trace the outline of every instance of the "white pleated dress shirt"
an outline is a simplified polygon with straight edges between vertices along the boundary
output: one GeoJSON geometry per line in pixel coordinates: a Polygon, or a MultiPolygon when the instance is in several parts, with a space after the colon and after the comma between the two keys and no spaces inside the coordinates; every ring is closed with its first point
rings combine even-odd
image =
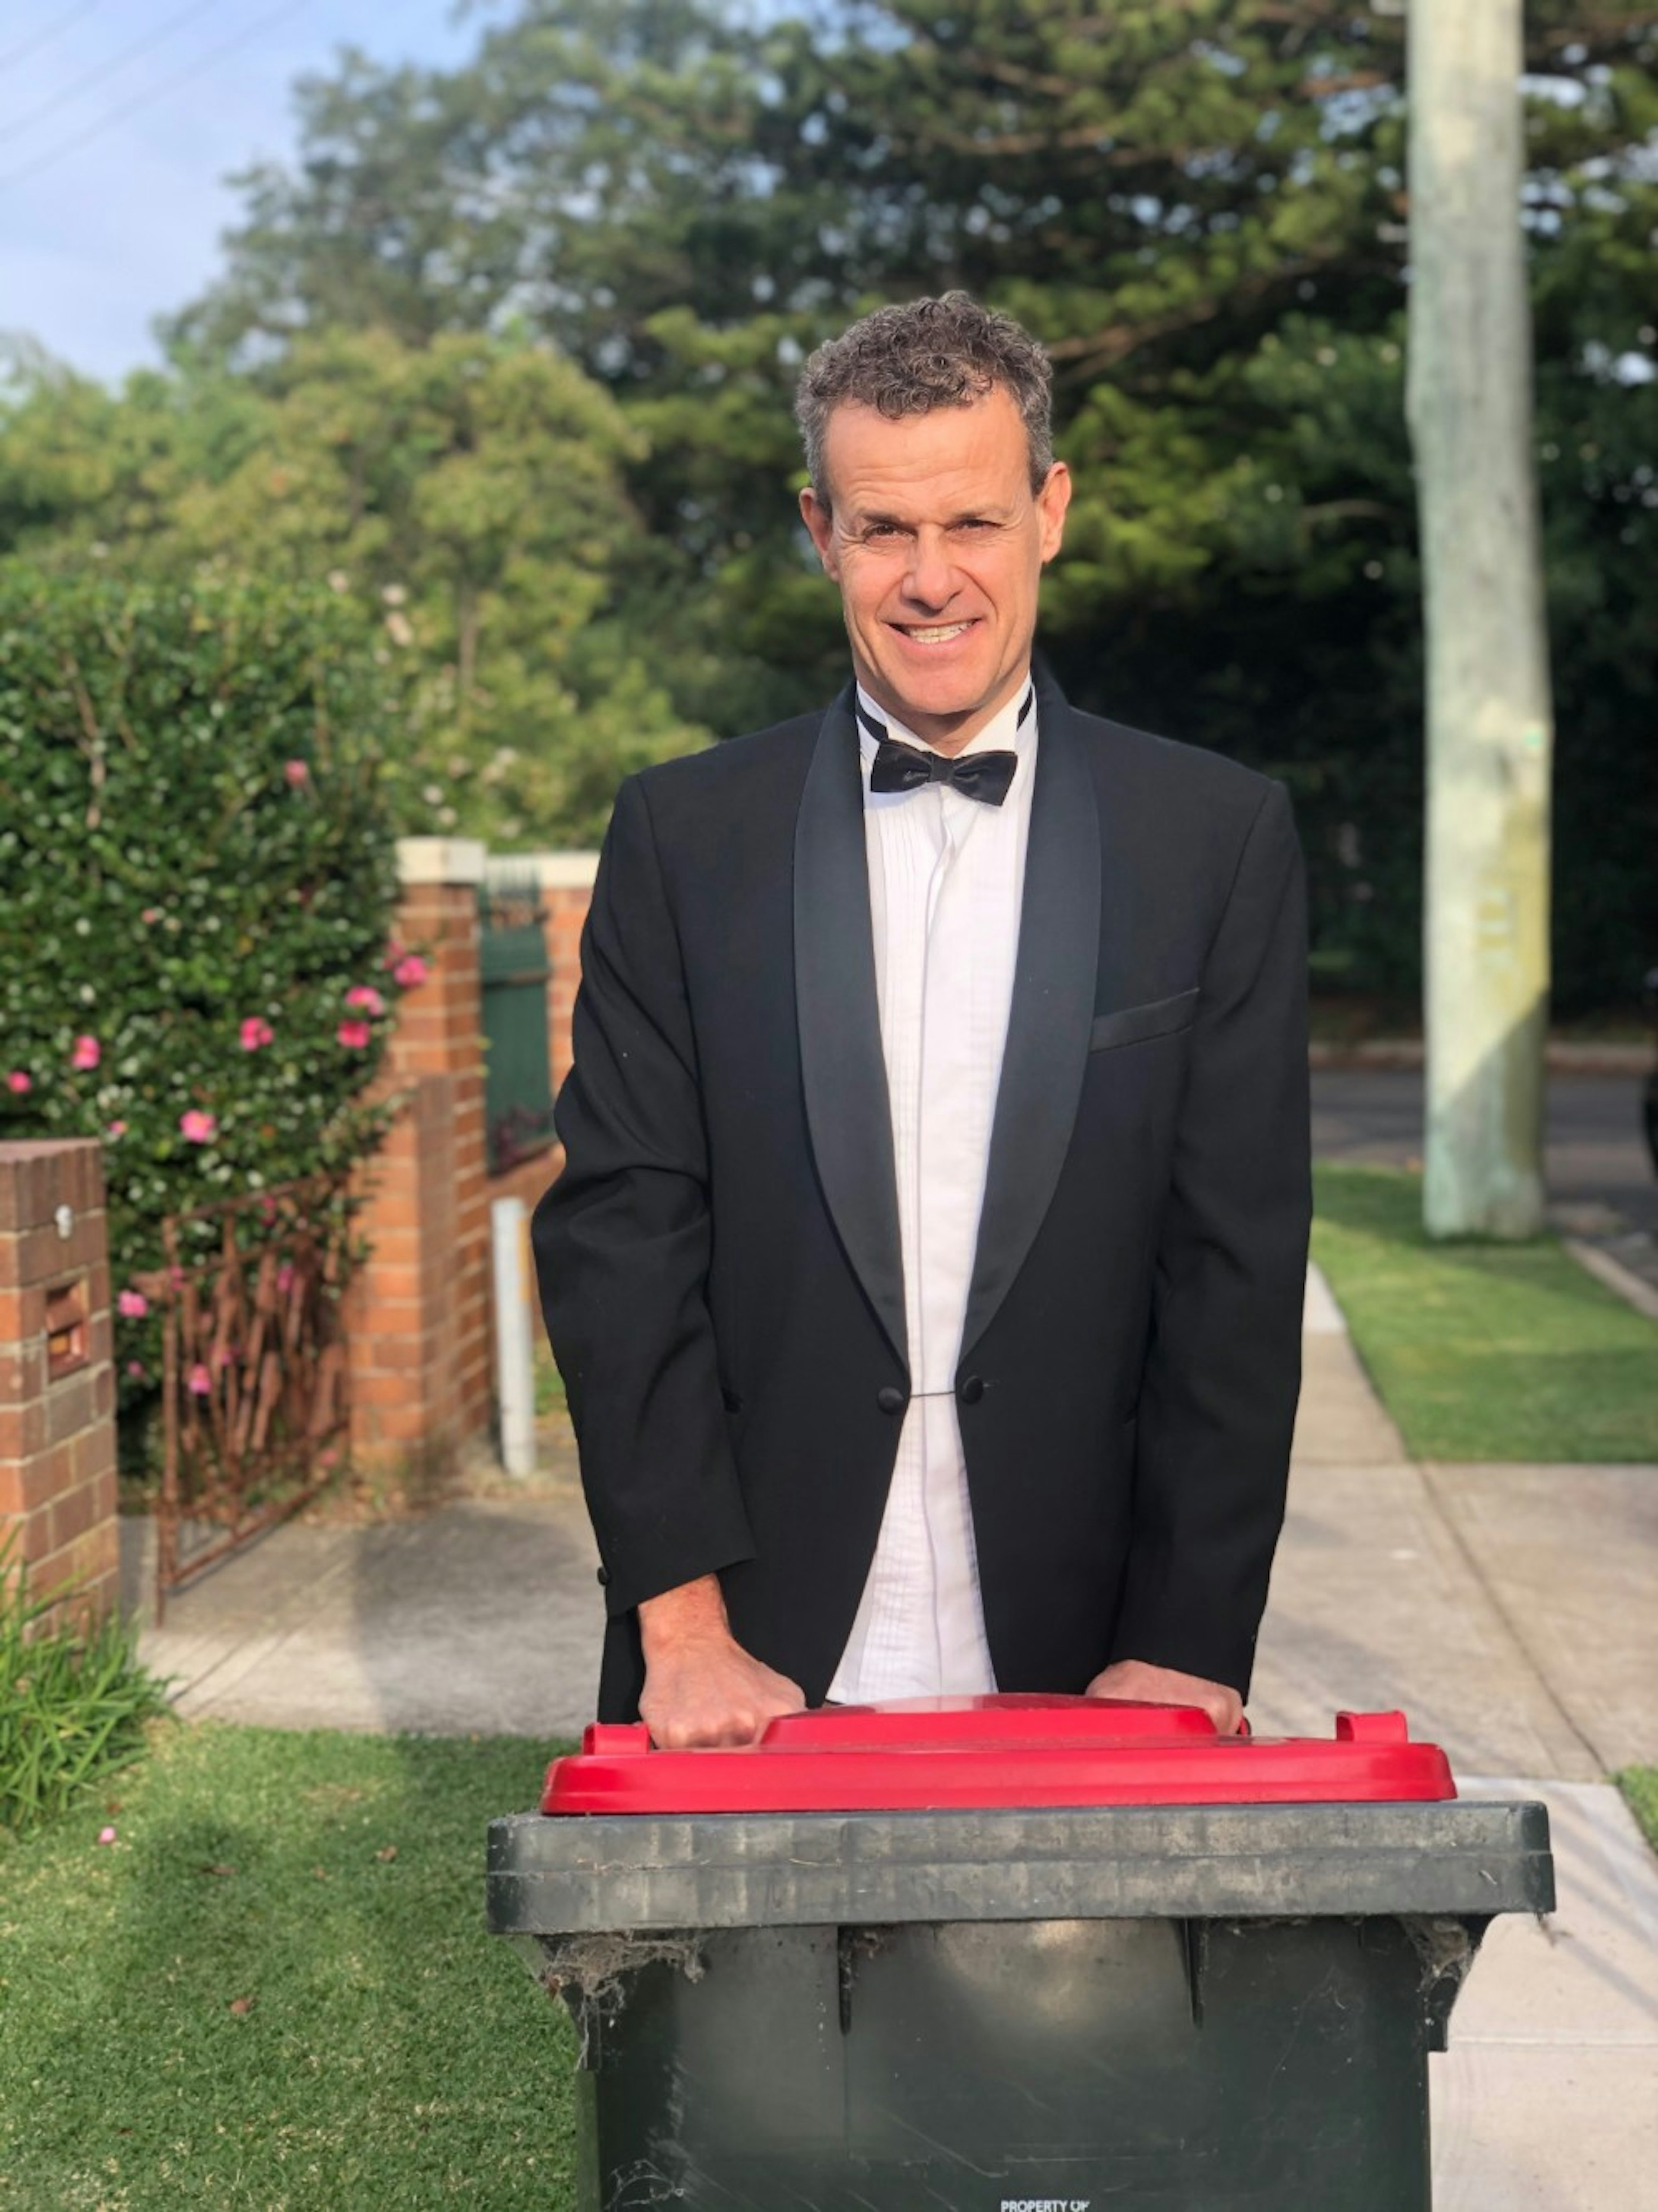
{"type": "MultiPolygon", "coordinates": [[[[838,1702],[993,1691],[955,1389],[1012,990],[1037,744],[1035,708],[1019,723],[1028,684],[964,750],[1014,750],[1020,762],[1003,804],[996,808],[939,784],[902,793],[872,793],[868,782],[877,741],[859,721],[870,896],[880,1022],[891,1114],[911,1384],[885,1512],[859,1612],[829,1694],[838,1702]]],[[[923,743],[859,690],[861,707],[897,741],[923,743]]]]}

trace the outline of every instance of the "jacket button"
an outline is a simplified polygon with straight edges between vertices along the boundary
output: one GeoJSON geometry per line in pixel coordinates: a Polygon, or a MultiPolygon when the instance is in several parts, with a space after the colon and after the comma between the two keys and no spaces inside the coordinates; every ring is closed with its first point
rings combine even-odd
{"type": "Polygon", "coordinates": [[[984,1395],[985,1385],[981,1377],[976,1375],[972,1375],[964,1378],[959,1387],[959,1398],[963,1404],[972,1405],[978,1403],[984,1395]]]}
{"type": "Polygon", "coordinates": [[[882,1412],[890,1415],[898,1415],[904,1412],[908,1401],[905,1391],[897,1386],[889,1385],[881,1388],[877,1394],[877,1405],[882,1412]]]}
{"type": "Polygon", "coordinates": [[[597,1571],[596,1578],[599,1587],[608,1586],[610,1578],[607,1569],[601,1565],[597,1571]]]}

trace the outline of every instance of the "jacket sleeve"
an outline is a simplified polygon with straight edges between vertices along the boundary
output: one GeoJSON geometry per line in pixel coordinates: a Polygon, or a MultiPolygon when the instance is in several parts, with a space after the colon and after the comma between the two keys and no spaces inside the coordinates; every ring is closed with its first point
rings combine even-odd
{"type": "Polygon", "coordinates": [[[1311,1213],[1305,896],[1301,858],[1286,793],[1273,784],[1254,817],[1206,963],[1175,1144],[1172,1182],[1155,1266],[1152,1328],[1139,1401],[1130,1554],[1112,1655],[1170,1667],[1247,1691],[1284,1500],[1299,1382],[1306,1260],[1311,1213]]]}
{"type": "Polygon", "coordinates": [[[580,1449],[582,1480],[604,1566],[608,1612],[613,1619],[664,1590],[752,1556],[754,1549],[727,1437],[706,1285],[711,1251],[707,1142],[682,958],[644,787],[635,778],[623,785],[603,850],[582,942],[582,976],[573,1018],[574,1066],[557,1098],[556,1123],[566,1164],[535,1211],[532,1239],[545,1324],[564,1381],[580,1449]]]}

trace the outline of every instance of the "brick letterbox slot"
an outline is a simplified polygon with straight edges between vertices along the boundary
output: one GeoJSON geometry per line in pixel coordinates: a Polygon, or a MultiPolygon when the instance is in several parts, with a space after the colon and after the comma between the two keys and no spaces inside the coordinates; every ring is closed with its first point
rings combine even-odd
{"type": "Polygon", "coordinates": [[[55,1381],[86,1364],[88,1358],[87,1287],[84,1277],[72,1282],[48,1288],[46,1297],[46,1322],[48,1381],[55,1381]]]}

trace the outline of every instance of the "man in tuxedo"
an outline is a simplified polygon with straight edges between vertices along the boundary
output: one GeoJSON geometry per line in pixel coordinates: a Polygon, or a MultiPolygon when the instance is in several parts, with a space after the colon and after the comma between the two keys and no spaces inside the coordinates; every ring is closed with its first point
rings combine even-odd
{"type": "Polygon", "coordinates": [[[1041,571],[1060,550],[1071,484],[1050,444],[1048,363],[1021,328],[955,294],[872,313],[811,357],[797,403],[810,475],[804,522],[843,604],[853,680],[827,708],[631,777],[620,790],[585,933],[572,1072],[556,1108],[567,1164],[536,1212],[533,1234],[547,1326],[567,1385],[608,1601],[600,1717],[644,1717],[664,1746],[743,1741],[801,1704],[1004,1689],[1197,1702],[1224,1732],[1238,1728],[1281,1515],[1296,1401],[1309,1200],[1303,891],[1298,850],[1283,788],[1229,760],[1075,712],[1032,655],[1041,571]]]}

